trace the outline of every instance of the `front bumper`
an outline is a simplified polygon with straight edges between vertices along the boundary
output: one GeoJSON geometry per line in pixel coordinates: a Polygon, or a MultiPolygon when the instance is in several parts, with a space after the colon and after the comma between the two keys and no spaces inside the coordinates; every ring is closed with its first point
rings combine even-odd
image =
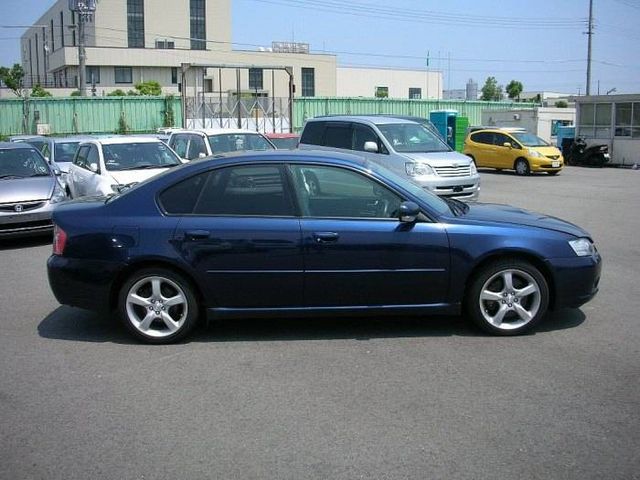
{"type": "Polygon", "coordinates": [[[418,180],[418,184],[424,189],[439,196],[449,197],[467,201],[475,201],[478,199],[480,190],[480,178],[478,174],[470,177],[440,177],[433,180],[418,180]]]}
{"type": "Polygon", "coordinates": [[[602,258],[598,252],[596,255],[587,257],[557,258],[547,260],[547,265],[553,272],[555,292],[553,306],[555,309],[564,308],[577,308],[591,300],[597,294],[601,277],[602,265],[602,258]]]}
{"type": "MultiPolygon", "coordinates": [[[[0,211],[0,238],[10,238],[34,235],[43,234],[52,232],[53,226],[51,219],[52,215],[53,207],[48,201],[42,201],[42,206],[20,212],[0,211]]],[[[3,207],[8,204],[2,204],[3,207]]]]}

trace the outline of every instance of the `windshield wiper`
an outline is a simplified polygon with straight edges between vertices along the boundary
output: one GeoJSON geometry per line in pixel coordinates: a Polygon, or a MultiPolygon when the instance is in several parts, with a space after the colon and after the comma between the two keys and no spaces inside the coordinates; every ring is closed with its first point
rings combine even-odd
{"type": "Polygon", "coordinates": [[[448,204],[454,215],[459,216],[465,214],[469,210],[469,206],[463,202],[454,198],[442,197],[444,201],[448,204]]]}
{"type": "Polygon", "coordinates": [[[159,165],[143,164],[145,165],[141,165],[123,168],[118,169],[118,171],[139,170],[150,169],[167,168],[178,165],[179,164],[171,165],[159,165]]]}
{"type": "Polygon", "coordinates": [[[4,174],[6,175],[0,175],[0,179],[17,179],[24,178],[24,176],[8,174],[4,174]]]}

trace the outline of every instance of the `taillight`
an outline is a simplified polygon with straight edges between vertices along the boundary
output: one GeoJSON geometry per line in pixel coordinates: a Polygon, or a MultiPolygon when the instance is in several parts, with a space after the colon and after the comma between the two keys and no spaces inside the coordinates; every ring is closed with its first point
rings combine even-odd
{"type": "Polygon", "coordinates": [[[54,226],[53,251],[53,255],[63,255],[63,254],[67,239],[67,235],[65,231],[57,225],[54,226]]]}

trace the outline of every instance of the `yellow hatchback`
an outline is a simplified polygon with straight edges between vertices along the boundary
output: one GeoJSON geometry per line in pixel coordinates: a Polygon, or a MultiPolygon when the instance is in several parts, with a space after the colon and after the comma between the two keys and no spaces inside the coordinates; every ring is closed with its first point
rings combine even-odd
{"type": "Polygon", "coordinates": [[[486,167],[500,169],[514,169],[518,175],[527,175],[532,172],[546,172],[551,175],[555,175],[561,171],[564,165],[564,160],[560,150],[535,135],[522,131],[510,131],[497,128],[495,129],[483,129],[472,131],[465,140],[463,153],[472,158],[478,167],[486,167]]]}

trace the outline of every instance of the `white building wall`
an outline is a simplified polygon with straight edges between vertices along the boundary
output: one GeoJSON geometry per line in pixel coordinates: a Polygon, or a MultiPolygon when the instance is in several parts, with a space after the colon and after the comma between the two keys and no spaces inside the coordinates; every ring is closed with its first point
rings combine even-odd
{"type": "Polygon", "coordinates": [[[574,108],[552,108],[540,107],[532,110],[482,111],[482,125],[491,126],[519,128],[523,128],[549,142],[553,143],[552,126],[554,121],[559,121],[570,122],[575,125],[576,111],[574,108]]]}
{"type": "Polygon", "coordinates": [[[337,97],[375,97],[376,87],[389,87],[389,98],[409,98],[409,88],[420,88],[422,98],[442,99],[442,73],[438,71],[404,70],[377,68],[338,67],[336,72],[337,82],[337,97]]]}

